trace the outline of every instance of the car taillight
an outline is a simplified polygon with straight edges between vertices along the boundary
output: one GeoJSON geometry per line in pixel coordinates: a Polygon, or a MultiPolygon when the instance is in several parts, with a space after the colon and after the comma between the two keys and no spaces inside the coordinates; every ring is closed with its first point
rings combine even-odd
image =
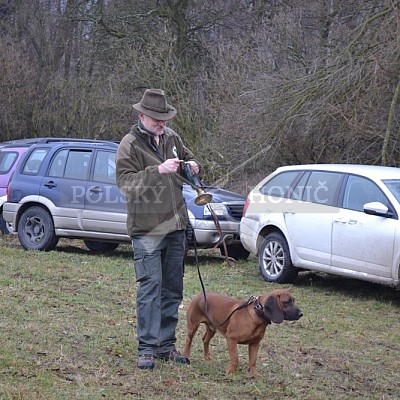
{"type": "Polygon", "coordinates": [[[5,201],[9,202],[11,199],[11,182],[14,176],[15,172],[15,169],[10,176],[8,182],[7,186],[6,195],[7,200],[5,201]]]}
{"type": "Polygon", "coordinates": [[[250,203],[250,200],[251,199],[247,198],[244,205],[243,210],[242,216],[245,216],[247,209],[250,203]]]}
{"type": "Polygon", "coordinates": [[[7,188],[6,194],[7,202],[10,201],[11,196],[9,195],[11,194],[10,183],[8,183],[7,188]]]}

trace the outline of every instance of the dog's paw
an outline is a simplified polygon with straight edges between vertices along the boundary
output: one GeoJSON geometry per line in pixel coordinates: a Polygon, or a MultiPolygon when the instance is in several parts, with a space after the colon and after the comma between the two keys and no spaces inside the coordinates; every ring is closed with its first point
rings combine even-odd
{"type": "Polygon", "coordinates": [[[260,373],[258,373],[257,369],[255,367],[251,367],[247,370],[249,370],[250,374],[253,378],[259,378],[261,376],[260,373]]]}
{"type": "Polygon", "coordinates": [[[233,374],[236,372],[236,368],[230,367],[228,367],[225,372],[226,372],[226,375],[233,374]]]}

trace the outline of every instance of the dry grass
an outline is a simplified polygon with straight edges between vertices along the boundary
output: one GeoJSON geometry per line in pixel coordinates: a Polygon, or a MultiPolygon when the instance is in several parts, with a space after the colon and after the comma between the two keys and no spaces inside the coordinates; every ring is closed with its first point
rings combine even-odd
{"type": "MultiPolygon", "coordinates": [[[[398,399],[400,376],[400,292],[379,285],[311,273],[302,273],[295,285],[285,285],[295,296],[305,315],[300,321],[269,326],[262,344],[257,364],[262,377],[257,380],[250,378],[246,368],[247,348],[239,345],[240,363],[238,373],[228,377],[223,373],[229,358],[222,335],[216,335],[212,342],[213,362],[202,360],[200,333],[195,339],[190,367],[158,362],[154,371],[141,371],[136,368],[136,358],[134,301],[135,285],[130,248],[122,246],[111,255],[94,255],[85,250],[79,241],[60,241],[57,251],[48,253],[26,252],[20,247],[16,238],[0,236],[1,266],[0,289],[0,338],[2,350],[0,354],[0,398],[5,400],[70,399],[241,399],[398,399]]],[[[268,292],[276,286],[267,284],[260,278],[254,258],[230,268],[219,258],[213,257],[213,251],[200,258],[201,273],[207,289],[244,299],[253,294],[268,292]]],[[[178,346],[182,348],[185,337],[184,309],[193,294],[201,290],[194,258],[189,256],[186,264],[184,300],[178,334],[178,346]]]]}

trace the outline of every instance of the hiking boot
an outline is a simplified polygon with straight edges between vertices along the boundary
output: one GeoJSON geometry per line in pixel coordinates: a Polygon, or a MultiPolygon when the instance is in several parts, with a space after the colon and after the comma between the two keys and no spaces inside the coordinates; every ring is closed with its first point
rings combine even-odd
{"type": "Polygon", "coordinates": [[[173,361],[175,362],[189,365],[191,363],[190,362],[189,358],[185,357],[180,354],[180,352],[175,349],[172,350],[167,352],[161,353],[156,354],[156,358],[166,361],[173,361]]]}
{"type": "Polygon", "coordinates": [[[138,364],[137,364],[139,369],[153,369],[155,365],[154,358],[154,356],[150,354],[144,354],[139,356],[138,364]]]}

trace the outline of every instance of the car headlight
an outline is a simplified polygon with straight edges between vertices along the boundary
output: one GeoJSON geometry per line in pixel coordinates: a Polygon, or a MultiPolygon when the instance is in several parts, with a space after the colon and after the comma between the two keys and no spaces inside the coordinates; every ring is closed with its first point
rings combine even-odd
{"type": "Polygon", "coordinates": [[[204,216],[210,216],[211,214],[209,207],[211,207],[214,212],[217,216],[221,216],[228,215],[228,210],[226,207],[223,203],[209,203],[208,205],[204,206],[204,216]]]}
{"type": "Polygon", "coordinates": [[[188,209],[187,210],[189,219],[192,220],[196,219],[195,218],[195,214],[194,216],[193,212],[188,209]]]}

